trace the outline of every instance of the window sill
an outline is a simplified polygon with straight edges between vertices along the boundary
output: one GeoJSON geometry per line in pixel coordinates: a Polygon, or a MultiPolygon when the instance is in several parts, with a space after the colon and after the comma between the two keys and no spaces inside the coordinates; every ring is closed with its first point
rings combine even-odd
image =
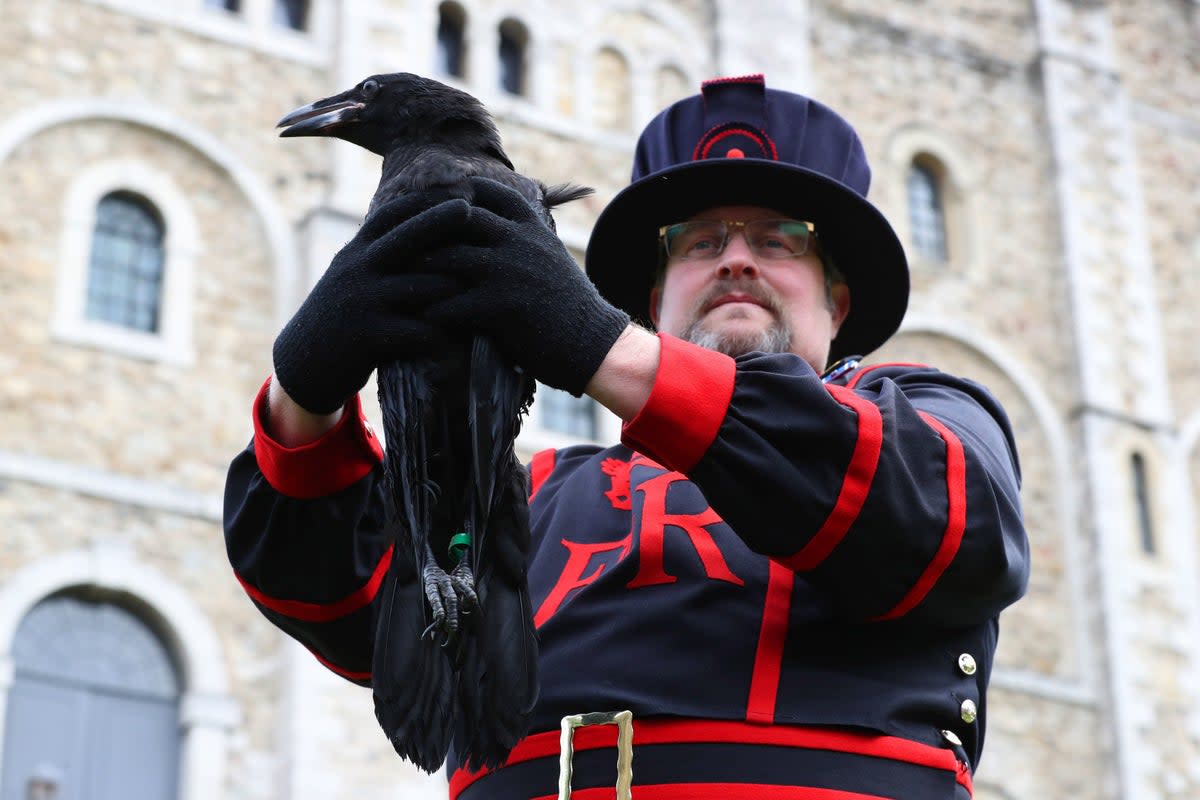
{"type": "Polygon", "coordinates": [[[180,366],[192,366],[195,362],[194,352],[189,343],[169,339],[159,334],[151,334],[124,328],[120,326],[91,320],[57,321],[52,330],[52,338],[60,343],[97,349],[140,360],[180,366]]]}

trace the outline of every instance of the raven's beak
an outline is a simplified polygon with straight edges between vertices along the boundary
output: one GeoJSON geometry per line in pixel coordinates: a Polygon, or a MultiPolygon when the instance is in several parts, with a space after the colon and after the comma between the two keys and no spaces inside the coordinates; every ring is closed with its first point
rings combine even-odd
{"type": "Polygon", "coordinates": [[[341,100],[325,99],[303,106],[292,111],[278,121],[276,127],[285,129],[279,133],[281,137],[311,136],[328,135],[328,130],[356,121],[359,112],[364,108],[364,103],[351,100],[341,100]]]}

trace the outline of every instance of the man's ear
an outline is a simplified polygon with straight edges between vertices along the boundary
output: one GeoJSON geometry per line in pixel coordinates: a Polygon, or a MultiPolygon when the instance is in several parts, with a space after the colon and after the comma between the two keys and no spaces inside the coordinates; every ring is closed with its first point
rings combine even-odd
{"type": "Polygon", "coordinates": [[[650,320],[657,329],[659,320],[662,295],[662,286],[655,286],[650,290],[649,305],[649,312],[650,320]]]}
{"type": "Polygon", "coordinates": [[[843,282],[839,282],[832,285],[831,290],[831,296],[833,301],[832,320],[832,335],[831,339],[836,337],[851,308],[850,290],[847,284],[843,282]]]}

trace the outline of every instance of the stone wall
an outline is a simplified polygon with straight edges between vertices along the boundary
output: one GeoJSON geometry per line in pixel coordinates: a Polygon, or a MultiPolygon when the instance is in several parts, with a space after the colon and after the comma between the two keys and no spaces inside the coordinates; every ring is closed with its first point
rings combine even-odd
{"type": "MultiPolygon", "coordinates": [[[[509,155],[520,170],[550,182],[568,180],[596,187],[596,196],[561,209],[560,233],[579,252],[599,211],[626,184],[635,133],[659,108],[713,75],[762,69],[769,85],[806,90],[853,120],[875,169],[872,196],[909,246],[914,292],[904,329],[873,360],[921,360],[987,384],[1008,409],[1021,453],[1024,507],[1035,561],[1028,598],[1004,614],[985,757],[976,781],[980,799],[1200,797],[1200,727],[1187,712],[1200,700],[1197,498],[1200,493],[1200,364],[1194,354],[1200,302],[1200,84],[1196,54],[1200,7],[1184,0],[1083,3],[1060,0],[811,0],[763,5],[759,15],[727,2],[561,3],[465,0],[468,73],[459,83],[494,109],[509,155]],[[932,158],[945,174],[951,254],[945,263],[922,259],[912,249],[903,176],[916,156],[932,158]],[[525,98],[496,89],[496,25],[514,13],[531,34],[525,98]],[[1142,550],[1128,458],[1136,451],[1147,459],[1157,551],[1142,550]]],[[[247,3],[259,23],[183,0],[51,0],[0,17],[6,72],[0,153],[0,308],[6,321],[0,371],[0,619],[10,590],[44,565],[76,553],[117,553],[132,572],[111,584],[139,603],[201,618],[214,634],[217,711],[195,713],[195,765],[181,778],[182,796],[283,800],[442,796],[444,779],[421,777],[395,757],[372,720],[370,694],[331,675],[264,621],[230,575],[221,542],[220,497],[226,465],[250,437],[249,402],[267,373],[273,335],[363,212],[377,178],[378,159],[338,141],[277,139],[273,124],[285,112],[379,71],[432,70],[437,3],[418,0],[317,0],[313,32],[271,28],[262,0],[247,3]],[[131,356],[105,337],[80,341],[56,328],[72,232],[87,238],[68,201],[81,173],[103,164],[142,165],[177,194],[193,230],[188,345],[159,356],[131,356]],[[138,595],[137,570],[154,577],[138,595]]],[[[10,642],[0,640],[0,711],[5,688],[10,642]]]]}

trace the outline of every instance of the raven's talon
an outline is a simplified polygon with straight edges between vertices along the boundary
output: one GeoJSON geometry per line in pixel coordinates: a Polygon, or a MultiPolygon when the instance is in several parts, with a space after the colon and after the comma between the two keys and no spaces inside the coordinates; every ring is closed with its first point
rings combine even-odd
{"type": "Polygon", "coordinates": [[[479,608],[478,596],[475,588],[475,578],[471,569],[468,556],[465,557],[456,565],[448,576],[450,583],[454,588],[457,596],[459,613],[466,615],[479,608]]]}

